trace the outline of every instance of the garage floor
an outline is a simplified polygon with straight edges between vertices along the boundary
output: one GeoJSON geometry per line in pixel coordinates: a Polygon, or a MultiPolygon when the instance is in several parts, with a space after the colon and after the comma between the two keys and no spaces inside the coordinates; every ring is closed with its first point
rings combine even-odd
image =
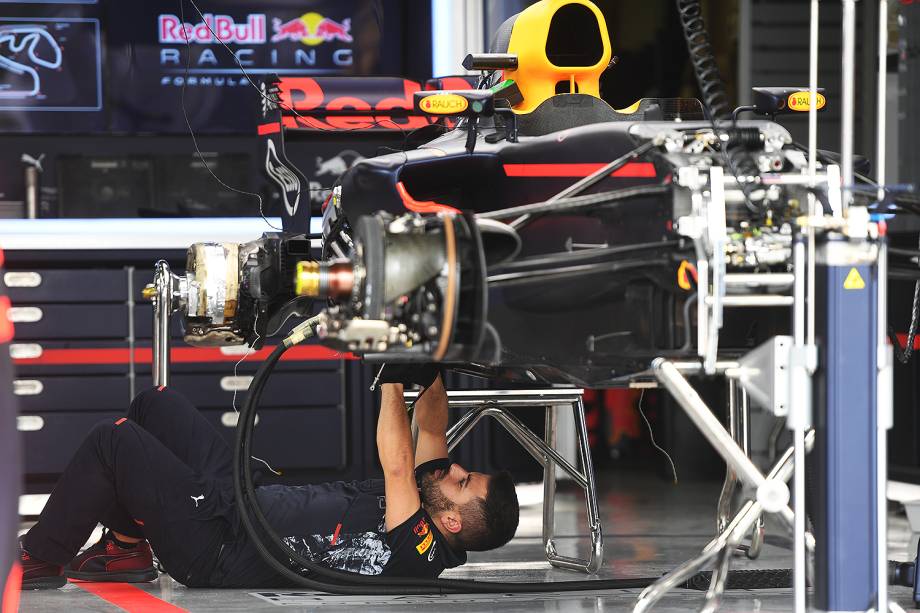
{"type": "MultiPolygon", "coordinates": [[[[403,597],[335,596],[296,591],[217,590],[187,589],[165,576],[154,583],[137,585],[72,583],[59,590],[22,593],[21,610],[30,612],[141,611],[239,612],[284,610],[289,611],[351,611],[361,606],[370,611],[399,612],[436,604],[438,613],[493,610],[528,612],[539,611],[629,611],[639,590],[568,594],[412,596],[403,597]]],[[[715,507],[720,484],[687,482],[674,486],[653,475],[631,472],[600,476],[599,499],[604,524],[606,555],[599,578],[657,576],[697,553],[713,535],[715,507]]],[[[584,578],[575,572],[552,569],[543,559],[540,534],[542,518],[539,504],[523,509],[519,534],[508,546],[494,552],[471,554],[467,565],[445,573],[441,577],[509,581],[560,581],[584,578]]],[[[584,526],[584,509],[581,495],[561,490],[557,502],[557,533],[565,536],[559,539],[560,553],[571,555],[584,549],[584,540],[575,536],[584,526]]],[[[791,589],[728,592],[721,610],[736,612],[784,612],[792,610],[791,589]]],[[[753,562],[738,557],[733,568],[790,568],[791,562],[790,539],[768,525],[767,542],[760,558],[753,562]]],[[[908,529],[904,516],[890,516],[890,559],[907,560],[908,529]]],[[[698,609],[704,593],[679,589],[662,601],[655,611],[668,612],[698,609]]],[[[909,588],[891,588],[892,598],[906,608],[913,606],[909,588]]]]}

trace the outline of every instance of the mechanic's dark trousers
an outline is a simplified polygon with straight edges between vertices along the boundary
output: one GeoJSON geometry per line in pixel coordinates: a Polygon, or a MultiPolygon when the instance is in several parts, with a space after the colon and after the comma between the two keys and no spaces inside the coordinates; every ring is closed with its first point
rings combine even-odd
{"type": "Polygon", "coordinates": [[[189,586],[207,585],[225,536],[229,529],[233,507],[232,470],[232,452],[220,435],[183,396],[168,389],[150,389],[134,398],[126,418],[107,420],[96,425],[75,454],[52,493],[37,523],[24,537],[24,548],[36,558],[59,565],[67,565],[87,540],[98,522],[113,531],[132,537],[147,539],[165,570],[175,579],[189,586]]]}

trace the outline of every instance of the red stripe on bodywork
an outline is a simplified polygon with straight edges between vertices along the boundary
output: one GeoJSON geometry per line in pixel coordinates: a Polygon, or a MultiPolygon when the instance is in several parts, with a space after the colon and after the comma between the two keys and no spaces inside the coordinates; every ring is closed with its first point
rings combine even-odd
{"type": "Polygon", "coordinates": [[[431,201],[419,201],[414,199],[408,192],[403,182],[397,182],[396,187],[397,191],[401,198],[406,209],[413,212],[420,213],[436,213],[440,212],[456,214],[460,214],[459,210],[451,206],[431,201]]]}
{"type": "MultiPolygon", "coordinates": [[[[15,364],[32,365],[109,364],[128,364],[131,360],[131,353],[129,348],[87,348],[71,349],[45,349],[39,357],[14,359],[15,364]]],[[[170,350],[170,361],[176,363],[219,362],[237,362],[241,356],[224,354],[217,348],[176,347],[170,350]]],[[[290,348],[280,359],[287,361],[356,359],[352,354],[337,352],[321,346],[307,345],[290,348]]],[[[152,348],[136,348],[133,355],[134,362],[150,362],[152,358],[152,348]]],[[[267,358],[275,346],[267,346],[248,355],[248,359],[255,360],[267,358]]]]}
{"type": "Polygon", "coordinates": [[[182,612],[187,613],[187,610],[166,602],[135,586],[125,583],[103,583],[85,582],[70,580],[74,585],[130,613],[173,613],[182,612]]]}
{"type": "Polygon", "coordinates": [[[123,418],[119,418],[115,423],[116,426],[120,425],[126,421],[128,419],[125,417],[121,417],[123,418]]]}
{"type": "MultiPolygon", "coordinates": [[[[905,347],[907,342],[907,333],[898,333],[896,336],[901,347],[905,347]]],[[[913,349],[917,350],[920,349],[920,335],[914,337],[913,349]]]]}
{"type": "Polygon", "coordinates": [[[261,124],[257,126],[257,131],[260,136],[272,134],[277,133],[281,131],[281,126],[279,122],[270,122],[272,123],[261,124]]]}
{"type": "MultiPolygon", "coordinates": [[[[551,164],[524,163],[520,164],[504,164],[503,166],[506,176],[513,177],[558,178],[583,178],[595,173],[606,165],[601,163],[561,163],[551,164]]],[[[646,162],[630,162],[612,172],[610,176],[620,178],[657,178],[654,163],[646,162]]]]}

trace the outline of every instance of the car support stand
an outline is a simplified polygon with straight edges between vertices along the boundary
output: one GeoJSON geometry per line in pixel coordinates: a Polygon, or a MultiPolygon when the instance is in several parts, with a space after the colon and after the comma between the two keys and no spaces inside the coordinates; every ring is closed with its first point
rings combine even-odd
{"type": "MultiPolygon", "coordinates": [[[[447,433],[448,451],[452,451],[483,417],[492,417],[544,468],[543,544],[547,560],[552,566],[593,574],[599,570],[603,561],[603,538],[596,493],[596,487],[585,418],[583,399],[583,390],[574,388],[528,390],[452,390],[447,392],[449,406],[470,409],[447,433]],[[591,545],[588,559],[581,559],[557,554],[554,538],[554,518],[557,465],[584,490],[589,536],[591,545]],[[581,471],[556,451],[557,407],[572,407],[576,436],[577,453],[581,471]],[[505,408],[545,408],[545,434],[542,440],[531,430],[505,408]]],[[[418,392],[405,392],[408,403],[418,398],[418,392]]]]}

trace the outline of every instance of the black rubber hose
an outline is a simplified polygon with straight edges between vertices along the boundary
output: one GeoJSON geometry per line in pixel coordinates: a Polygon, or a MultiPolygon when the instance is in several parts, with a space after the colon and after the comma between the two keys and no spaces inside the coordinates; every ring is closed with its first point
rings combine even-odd
{"type": "Polygon", "coordinates": [[[672,186],[655,184],[624,188],[591,194],[570,197],[557,200],[534,203],[477,214],[477,217],[487,219],[499,219],[524,215],[534,215],[554,213],[569,213],[587,208],[593,211],[606,205],[611,205],[632,199],[666,195],[671,193],[672,186]]]}
{"type": "Polygon", "coordinates": [[[284,545],[259,508],[250,467],[251,441],[256,408],[269,375],[287,347],[283,344],[278,346],[260,366],[254,377],[239,417],[234,467],[234,484],[238,507],[244,528],[258,551],[270,566],[286,579],[300,586],[316,590],[342,594],[395,594],[494,593],[524,593],[645,588],[659,577],[645,578],[528,583],[517,583],[405,578],[361,575],[325,567],[306,558],[284,545]],[[283,556],[324,580],[314,579],[297,572],[278,558],[283,556]],[[263,538],[272,543],[274,552],[266,546],[263,538]]]}
{"type": "Polygon", "coordinates": [[[731,112],[726,91],[713,53],[699,0],[677,0],[677,7],[689,55],[702,96],[702,101],[711,119],[723,119],[731,116],[731,112]]]}
{"type": "MultiPolygon", "coordinates": [[[[244,527],[258,553],[280,576],[296,585],[323,592],[347,595],[425,595],[455,593],[540,593],[640,589],[653,584],[659,577],[526,583],[522,582],[496,582],[368,576],[327,568],[304,557],[285,545],[262,513],[257,500],[251,472],[251,442],[256,410],[263,390],[270,374],[288,346],[282,342],[260,366],[253,379],[243,407],[240,412],[237,430],[237,443],[234,455],[234,486],[238,510],[244,527]],[[291,561],[300,566],[304,572],[297,572],[291,565],[291,561]],[[267,547],[266,540],[272,545],[267,547]]],[[[694,576],[682,587],[694,587],[701,580],[694,576]]],[[[771,574],[783,571],[763,571],[771,574]]]]}
{"type": "MultiPolygon", "coordinates": [[[[702,101],[712,124],[713,131],[718,135],[727,134],[727,141],[723,141],[721,147],[726,163],[745,197],[745,204],[753,212],[757,213],[761,212],[751,199],[752,186],[740,180],[739,176],[759,176],[759,169],[747,149],[753,144],[744,131],[737,128],[730,108],[726,91],[712,49],[702,12],[700,0],[676,0],[677,7],[690,58],[702,97],[702,101]]],[[[759,146],[759,131],[757,131],[757,146],[759,146]]]]}

